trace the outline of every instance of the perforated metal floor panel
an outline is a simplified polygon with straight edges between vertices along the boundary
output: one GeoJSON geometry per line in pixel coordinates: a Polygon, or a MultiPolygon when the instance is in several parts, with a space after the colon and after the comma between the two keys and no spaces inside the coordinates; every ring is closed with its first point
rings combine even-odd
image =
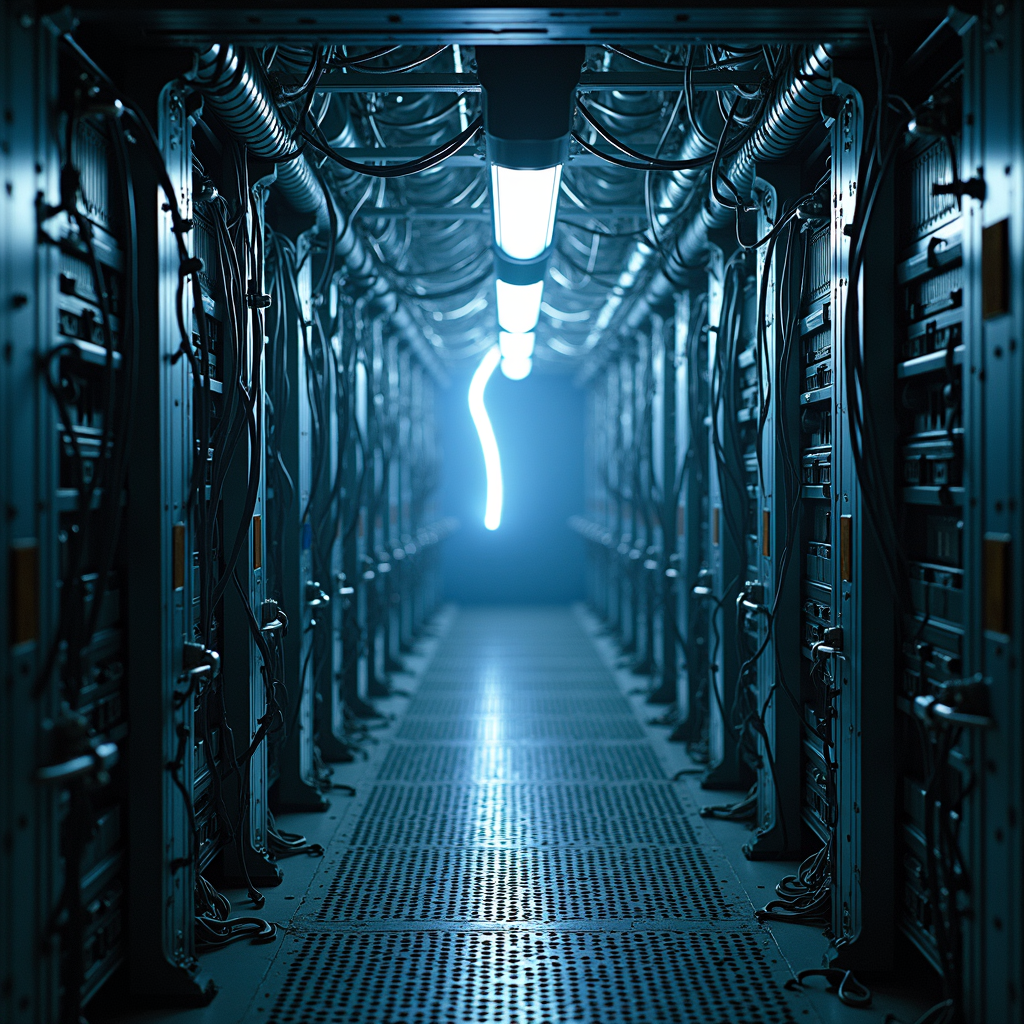
{"type": "Polygon", "coordinates": [[[589,741],[643,739],[642,729],[635,718],[562,718],[535,716],[507,717],[496,715],[460,719],[407,717],[399,729],[398,738],[404,740],[431,741],[475,740],[483,742],[496,742],[522,740],[589,741]]]}
{"type": "Polygon", "coordinates": [[[562,782],[617,781],[664,779],[664,773],[649,745],[633,743],[578,744],[523,743],[494,743],[449,744],[395,743],[385,755],[378,777],[379,781],[436,782],[562,782]]]}
{"type": "Polygon", "coordinates": [[[432,849],[392,847],[344,850],[326,895],[310,900],[318,921],[424,920],[462,922],[522,922],[565,923],[598,920],[718,920],[750,917],[745,898],[727,878],[721,859],[699,847],[610,847],[577,849],[432,849]]]}
{"type": "Polygon", "coordinates": [[[463,785],[440,783],[416,785],[377,784],[348,838],[352,846],[402,845],[506,847],[596,844],[692,844],[698,840],[692,822],[670,783],[571,784],[489,782],[463,785]]]}
{"type": "Polygon", "coordinates": [[[581,1021],[591,1024],[621,1024],[692,1021],[710,1024],[789,1024],[798,1020],[781,987],[786,975],[756,932],[574,932],[550,931],[407,931],[289,936],[282,957],[288,964],[278,985],[256,1008],[259,1019],[271,1024],[437,1024],[558,1024],[581,1021]]]}
{"type": "Polygon", "coordinates": [[[789,972],[770,935],[756,924],[743,889],[690,801],[669,781],[631,708],[570,610],[463,611],[440,647],[393,739],[380,753],[376,782],[359,794],[329,847],[246,1020],[270,1024],[639,1024],[791,1024],[815,1019],[801,996],[782,989],[789,972]]]}
{"type": "Polygon", "coordinates": [[[410,703],[408,716],[460,718],[466,716],[530,716],[539,715],[559,717],[632,717],[632,710],[626,699],[617,694],[602,695],[588,694],[586,701],[582,702],[572,696],[557,692],[558,686],[553,686],[554,694],[491,694],[480,692],[454,696],[446,696],[421,693],[410,703]]]}

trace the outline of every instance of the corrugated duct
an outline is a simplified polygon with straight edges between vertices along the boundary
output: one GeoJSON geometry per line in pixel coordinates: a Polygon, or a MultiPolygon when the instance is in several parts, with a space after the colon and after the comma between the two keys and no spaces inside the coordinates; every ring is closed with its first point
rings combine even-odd
{"type": "MultiPolygon", "coordinates": [[[[820,100],[831,93],[831,48],[827,45],[801,49],[774,89],[773,97],[761,125],[729,163],[725,172],[742,197],[749,197],[756,171],[756,162],[779,160],[795,147],[820,116],[820,100]]],[[[665,303],[681,284],[687,272],[704,264],[707,255],[709,230],[729,226],[734,216],[733,210],[718,203],[709,191],[698,213],[675,238],[663,263],[638,299],[630,304],[621,326],[636,329],[653,309],[665,303]]],[[[628,304],[629,294],[655,251],[639,242],[618,283],[599,314],[587,345],[595,346],[624,304],[628,304]]],[[[696,187],[707,179],[704,169],[671,174],[658,201],[658,210],[679,209],[690,197],[696,187]]],[[[715,146],[690,131],[685,137],[677,159],[688,159],[713,154],[715,146]]]]}
{"type": "MultiPolygon", "coordinates": [[[[230,45],[215,44],[198,56],[193,79],[202,91],[205,100],[225,125],[255,156],[275,159],[294,149],[288,130],[271,98],[271,91],[260,70],[244,52],[230,45]]],[[[434,376],[440,379],[445,377],[440,362],[412,315],[392,289],[359,236],[348,210],[338,208],[337,200],[330,198],[337,210],[335,250],[345,269],[352,291],[365,300],[368,313],[387,316],[390,327],[417,355],[434,376]]],[[[305,156],[278,163],[275,187],[296,211],[315,214],[318,230],[327,233],[331,221],[327,195],[305,156]]]]}

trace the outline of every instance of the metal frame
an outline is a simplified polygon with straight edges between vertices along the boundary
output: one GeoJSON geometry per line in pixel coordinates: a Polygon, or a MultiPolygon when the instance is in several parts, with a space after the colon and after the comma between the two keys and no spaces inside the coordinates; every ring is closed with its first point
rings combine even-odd
{"type": "MultiPolygon", "coordinates": [[[[798,711],[790,703],[791,692],[799,702],[800,658],[800,580],[803,560],[800,525],[799,480],[794,508],[787,509],[787,468],[779,451],[779,435],[785,424],[789,436],[799,439],[799,351],[790,354],[787,368],[776,311],[778,294],[785,285],[780,249],[776,248],[771,263],[766,263],[767,250],[764,246],[757,251],[757,289],[765,288],[764,359],[762,370],[771,394],[763,424],[760,459],[764,488],[758,488],[757,530],[763,607],[772,617],[759,610],[758,645],[765,645],[757,665],[758,702],[763,711],[764,734],[759,737],[758,802],[755,834],[743,851],[752,860],[798,854],[802,848],[800,744],[803,735],[798,711]],[[785,578],[781,579],[783,554],[792,543],[785,578]],[[794,517],[791,536],[787,536],[787,518],[794,517]]],[[[754,181],[754,194],[760,199],[757,221],[757,238],[764,237],[778,222],[784,208],[799,195],[799,167],[784,164],[759,166],[760,177],[754,181]]]]}
{"type": "MultiPolygon", "coordinates": [[[[832,910],[833,948],[836,962],[849,967],[884,969],[891,965],[894,935],[894,812],[893,613],[892,596],[886,591],[879,545],[869,525],[850,449],[849,423],[845,400],[846,361],[834,354],[833,437],[834,441],[832,538],[835,617],[841,633],[841,653],[825,656],[833,662],[836,684],[833,739],[836,745],[838,818],[836,825],[832,910]]],[[[832,128],[832,239],[832,310],[834,343],[841,345],[847,292],[849,241],[843,227],[852,221],[865,109],[859,92],[842,79],[859,80],[867,69],[838,67],[833,90],[843,106],[832,128]]],[[[872,235],[860,288],[862,338],[858,342],[865,354],[874,406],[892,409],[893,352],[892,275],[892,241],[878,231],[872,235]]],[[[892,223],[892,181],[881,190],[877,215],[881,223],[892,223]]]]}
{"type": "Polygon", "coordinates": [[[37,242],[36,196],[57,199],[57,167],[48,120],[55,103],[56,45],[49,32],[27,15],[19,19],[10,4],[0,14],[0,95],[9,118],[4,125],[0,161],[9,188],[0,193],[0,275],[4,295],[0,315],[4,351],[0,369],[4,439],[0,483],[5,512],[0,530],[0,568],[6,584],[0,594],[0,637],[3,641],[6,685],[0,691],[0,730],[3,784],[0,790],[0,875],[8,893],[32,894],[26,898],[7,899],[0,914],[1,1016],[19,1024],[57,1016],[59,1001],[59,946],[50,933],[50,919],[60,892],[59,848],[59,790],[37,785],[34,770],[47,759],[45,726],[58,714],[55,675],[44,681],[38,697],[32,694],[44,666],[57,621],[56,506],[52,498],[56,473],[56,415],[37,366],[51,344],[53,315],[50,299],[51,257],[37,242]]]}

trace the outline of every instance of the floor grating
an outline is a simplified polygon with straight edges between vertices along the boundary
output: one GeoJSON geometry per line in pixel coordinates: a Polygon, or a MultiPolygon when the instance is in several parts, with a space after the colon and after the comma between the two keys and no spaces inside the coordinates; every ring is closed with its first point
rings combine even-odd
{"type": "Polygon", "coordinates": [[[436,782],[478,782],[497,781],[520,782],[571,782],[657,780],[664,779],[664,773],[650,746],[638,743],[594,744],[496,743],[455,745],[394,743],[385,756],[378,777],[379,781],[436,782]]]}
{"type": "Polygon", "coordinates": [[[695,844],[698,840],[695,827],[671,783],[635,782],[616,784],[589,784],[513,783],[496,782],[460,785],[444,783],[408,785],[397,782],[375,786],[348,839],[351,846],[407,845],[512,847],[593,844],[695,844]]]}
{"type": "Polygon", "coordinates": [[[705,1024],[792,1024],[801,1019],[781,989],[787,974],[778,956],[756,931],[736,931],[712,934],[677,932],[606,933],[524,930],[509,932],[370,932],[292,936],[256,1006],[256,1018],[271,1024],[562,1024],[569,1021],[590,1024],[649,1024],[684,1021],[705,1024]]]}
{"type": "Polygon", "coordinates": [[[560,717],[604,717],[632,717],[632,710],[628,702],[619,694],[601,695],[589,695],[585,703],[567,695],[529,694],[516,693],[513,685],[501,690],[493,688],[483,689],[477,694],[461,696],[447,696],[428,694],[418,695],[410,704],[405,717],[461,717],[477,715],[500,716],[540,715],[560,717]]]}
{"type": "Polygon", "coordinates": [[[249,1024],[675,1024],[795,1024],[814,1020],[802,997],[782,988],[790,972],[768,932],[755,922],[744,890],[691,802],[668,779],[633,710],[569,609],[509,609],[462,611],[443,640],[392,739],[382,745],[375,782],[361,792],[326,853],[245,1020],[249,1024]]]}
{"type": "Polygon", "coordinates": [[[523,740],[586,741],[638,740],[645,738],[642,728],[634,717],[574,718],[559,718],[543,716],[525,716],[505,717],[497,714],[458,719],[442,718],[405,718],[397,734],[397,739],[426,742],[468,741],[495,742],[523,740]]]}
{"type": "Polygon", "coordinates": [[[362,922],[387,920],[507,923],[566,922],[628,920],[704,920],[750,919],[749,905],[738,883],[728,880],[724,860],[698,847],[620,847],[539,849],[448,849],[391,847],[344,850],[327,891],[311,911],[318,921],[362,922]]]}

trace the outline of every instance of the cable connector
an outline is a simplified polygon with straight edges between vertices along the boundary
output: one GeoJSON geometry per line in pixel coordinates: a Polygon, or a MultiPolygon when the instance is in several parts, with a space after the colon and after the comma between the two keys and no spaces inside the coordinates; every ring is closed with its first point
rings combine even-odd
{"type": "Polygon", "coordinates": [[[812,648],[812,659],[817,660],[832,656],[841,656],[843,649],[843,632],[841,627],[830,627],[825,630],[821,641],[814,644],[812,648]]]}
{"type": "Polygon", "coordinates": [[[281,609],[278,602],[272,599],[262,601],[261,610],[261,620],[260,633],[281,632],[282,636],[287,635],[288,617],[281,609]]]}
{"type": "Polygon", "coordinates": [[[914,710],[917,717],[927,725],[934,727],[951,726],[961,726],[985,729],[994,728],[996,724],[990,714],[990,692],[989,685],[985,678],[979,674],[967,680],[953,680],[939,687],[934,695],[923,695],[915,697],[914,710]]]}

